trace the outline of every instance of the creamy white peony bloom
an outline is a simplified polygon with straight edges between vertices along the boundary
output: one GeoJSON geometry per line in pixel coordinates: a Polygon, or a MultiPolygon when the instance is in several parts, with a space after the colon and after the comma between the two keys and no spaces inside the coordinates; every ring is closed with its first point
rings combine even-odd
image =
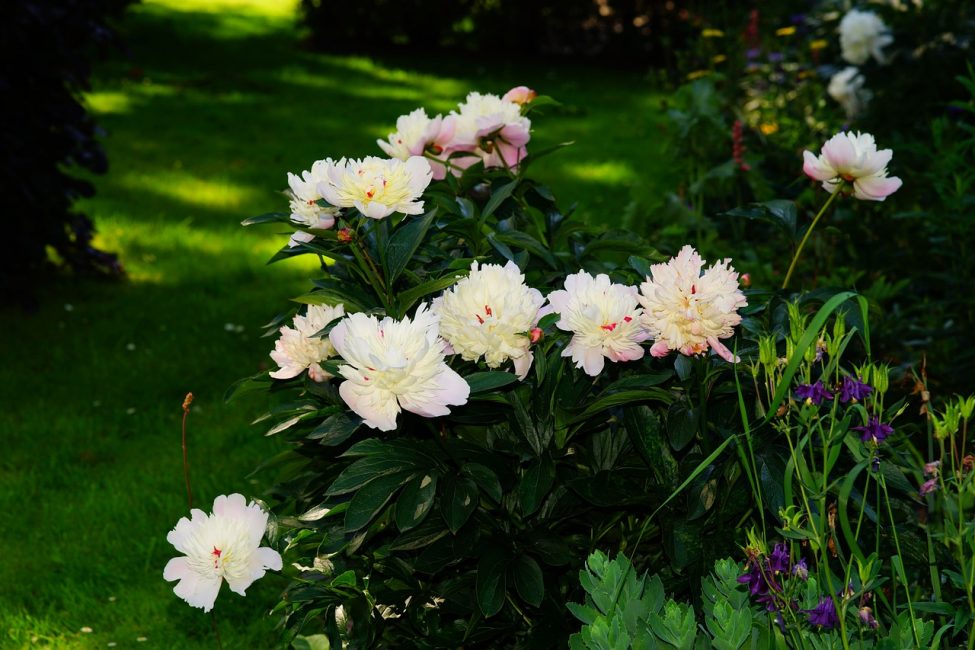
{"type": "Polygon", "coordinates": [[[346,380],[339,387],[339,393],[348,406],[363,419],[366,425],[384,431],[395,430],[397,414],[403,409],[425,417],[435,417],[449,414],[448,405],[464,405],[471,389],[466,381],[445,364],[445,342],[439,337],[438,317],[424,304],[418,308],[413,318],[405,318],[400,321],[387,317],[380,321],[376,317],[358,313],[349,316],[330,331],[330,339],[335,349],[347,364],[340,367],[340,372],[346,380]]]}
{"type": "Polygon", "coordinates": [[[305,227],[319,229],[329,229],[334,225],[336,215],[340,212],[337,208],[319,206],[317,202],[324,197],[318,191],[318,184],[327,180],[327,170],[330,165],[334,164],[331,158],[314,162],[310,170],[303,171],[300,176],[288,172],[288,179],[289,189],[288,194],[292,221],[305,227]]]}
{"type": "Polygon", "coordinates": [[[640,287],[645,324],[656,340],[649,352],[656,357],[664,357],[673,349],[687,356],[703,353],[710,348],[727,361],[736,362],[737,358],[719,339],[729,338],[742,319],[736,311],[748,304],[739,288],[738,275],[731,266],[728,259],[715,263],[702,273],[704,262],[698,253],[689,245],[685,245],[676,256],[667,262],[651,266],[651,275],[640,287]]]}
{"type": "Polygon", "coordinates": [[[887,165],[892,157],[892,150],[888,149],[878,151],[873,136],[867,133],[856,133],[844,132],[835,135],[823,145],[821,155],[817,158],[811,151],[805,151],[803,171],[814,180],[822,181],[822,187],[830,193],[834,193],[844,182],[853,184],[854,195],[857,199],[881,201],[901,187],[902,181],[897,177],[887,177],[887,165]]]}
{"type": "Polygon", "coordinates": [[[469,275],[432,302],[432,310],[440,317],[440,334],[464,360],[475,361],[483,356],[488,367],[496,368],[509,359],[513,361],[519,379],[524,379],[530,369],[533,359],[529,332],[537,321],[539,310],[544,300],[540,292],[527,286],[517,265],[510,261],[504,267],[490,263],[481,267],[474,261],[469,275]]]}
{"type": "Polygon", "coordinates": [[[871,92],[864,87],[865,81],[858,68],[850,66],[832,75],[827,88],[828,94],[843,107],[849,119],[854,119],[865,109],[871,97],[871,92]]]}
{"type": "MultiPolygon", "coordinates": [[[[528,118],[521,115],[521,105],[512,101],[507,101],[496,95],[471,92],[458,108],[459,112],[452,113],[456,120],[454,138],[450,148],[455,151],[470,151],[483,160],[486,167],[515,166],[528,154],[525,146],[530,139],[531,122],[528,118]]],[[[461,157],[457,164],[465,167],[465,161],[461,157]]]]}
{"type": "Polygon", "coordinates": [[[259,546],[267,525],[268,514],[252,501],[249,505],[241,494],[216,497],[213,507],[211,516],[198,509],[191,510],[191,519],[181,518],[174,529],[168,533],[167,539],[183,556],[171,559],[165,567],[163,576],[166,581],[178,580],[173,592],[192,606],[201,608],[206,612],[211,611],[224,579],[232,591],[244,596],[247,588],[256,580],[264,576],[266,570],[282,570],[282,558],[274,549],[259,546]]]}
{"type": "Polygon", "coordinates": [[[552,292],[548,297],[552,310],[561,316],[555,325],[560,329],[573,332],[573,336],[568,346],[562,351],[562,356],[571,357],[577,368],[582,368],[589,376],[597,376],[604,368],[604,359],[609,358],[613,362],[637,360],[643,357],[645,351],[640,344],[650,337],[641,320],[642,312],[638,305],[638,293],[635,287],[612,283],[607,275],[599,274],[595,278],[584,270],[567,277],[564,284],[565,289],[552,292]]]}
{"type": "MultiPolygon", "coordinates": [[[[438,115],[430,119],[423,108],[418,108],[410,113],[399,117],[396,123],[397,131],[388,135],[387,140],[377,140],[378,145],[389,157],[405,161],[412,156],[423,156],[426,151],[435,156],[443,154],[454,137],[455,117],[438,115]]],[[[434,161],[430,161],[434,179],[443,179],[446,172],[445,166],[434,161]]]]}
{"type": "Polygon", "coordinates": [[[279,370],[270,373],[271,377],[278,379],[289,379],[297,376],[307,369],[311,378],[318,383],[332,377],[321,368],[320,362],[335,355],[335,349],[328,338],[320,338],[313,336],[335,320],[345,316],[344,305],[335,306],[323,305],[309,305],[304,316],[296,315],[293,320],[294,328],[284,326],[279,329],[281,335],[275,344],[275,349],[269,354],[279,366],[279,370]]]}
{"type": "Polygon", "coordinates": [[[882,49],[893,42],[893,38],[883,20],[873,12],[853,9],[846,14],[841,21],[839,27],[842,58],[853,65],[862,65],[872,56],[877,62],[885,65],[888,61],[882,49]]]}
{"type": "Polygon", "coordinates": [[[423,201],[419,199],[433,177],[430,166],[424,157],[413,156],[404,161],[393,159],[383,159],[371,156],[358,160],[343,159],[328,166],[326,180],[318,183],[317,188],[327,202],[336,207],[354,207],[365,216],[374,219],[382,219],[395,212],[411,215],[423,213],[423,201]]]}

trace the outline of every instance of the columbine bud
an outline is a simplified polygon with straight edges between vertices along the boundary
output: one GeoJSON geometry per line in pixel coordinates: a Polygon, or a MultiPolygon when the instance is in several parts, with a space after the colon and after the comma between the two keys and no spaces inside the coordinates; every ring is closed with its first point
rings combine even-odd
{"type": "Polygon", "coordinates": [[[958,404],[961,417],[965,420],[970,419],[975,409],[975,396],[970,396],[967,398],[958,397],[958,404]]]}
{"type": "Polygon", "coordinates": [[[937,476],[941,462],[939,461],[941,460],[931,461],[932,462],[925,463],[924,468],[924,474],[927,476],[937,476]]]}
{"type": "Polygon", "coordinates": [[[844,317],[839,317],[834,320],[833,329],[833,340],[838,342],[842,340],[846,333],[846,325],[844,317]]]}
{"type": "Polygon", "coordinates": [[[533,345],[543,338],[543,332],[541,328],[535,327],[530,330],[530,340],[533,345]]]}
{"type": "Polygon", "coordinates": [[[344,243],[348,243],[352,241],[353,237],[351,230],[348,228],[341,228],[337,233],[337,237],[338,241],[344,243]]]}
{"type": "Polygon", "coordinates": [[[776,352],[776,345],[775,338],[771,336],[764,336],[759,339],[759,359],[762,365],[766,367],[766,371],[770,373],[770,368],[776,364],[777,357],[776,352]]]}
{"type": "Polygon", "coordinates": [[[889,367],[886,363],[879,365],[875,365],[871,367],[869,373],[865,372],[863,374],[864,381],[869,381],[879,394],[883,394],[889,389],[889,367]]]}
{"type": "Polygon", "coordinates": [[[740,282],[742,287],[747,288],[751,287],[751,279],[749,273],[743,273],[740,277],[740,282]]]}
{"type": "MultiPolygon", "coordinates": [[[[797,303],[788,303],[787,306],[788,313],[790,334],[789,338],[793,343],[798,342],[805,328],[807,318],[801,313],[797,303]]],[[[791,354],[787,355],[791,358],[791,354]]]]}

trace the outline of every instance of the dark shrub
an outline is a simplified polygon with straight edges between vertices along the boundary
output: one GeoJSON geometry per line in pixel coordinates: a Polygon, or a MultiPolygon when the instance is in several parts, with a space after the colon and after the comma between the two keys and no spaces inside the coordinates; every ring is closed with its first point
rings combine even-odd
{"type": "Polygon", "coordinates": [[[0,125],[0,168],[4,186],[6,250],[0,261],[0,283],[7,297],[21,303],[30,302],[40,273],[51,266],[49,246],[69,267],[78,271],[119,274],[122,268],[115,256],[92,247],[93,224],[87,216],[71,210],[75,198],[92,195],[93,186],[69,173],[79,167],[95,173],[104,173],[108,162],[96,138],[97,128],[79,100],[78,93],[88,87],[91,56],[114,39],[105,19],[119,12],[130,0],[66,0],[55,2],[18,0],[5,5],[0,14],[0,57],[5,63],[0,79],[0,93],[5,99],[7,117],[0,125]]]}

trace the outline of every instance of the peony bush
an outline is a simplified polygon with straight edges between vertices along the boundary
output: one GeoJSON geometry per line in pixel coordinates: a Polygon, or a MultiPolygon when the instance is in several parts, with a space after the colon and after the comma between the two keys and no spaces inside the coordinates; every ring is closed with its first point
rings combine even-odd
{"type": "MultiPolygon", "coordinates": [[[[839,133],[794,163],[828,194],[794,253],[782,290],[748,288],[731,258],[707,262],[690,243],[665,256],[634,233],[589,227],[561,211],[551,191],[528,175],[536,161],[557,149],[535,150],[531,130],[553,100],[520,86],[502,96],[472,92],[451,114],[430,117],[422,107],[402,117],[379,147],[391,158],[323,159],[287,178],[289,211],[249,218],[244,225],[277,224],[289,238],[273,260],[314,254],[321,262],[311,289],[267,325],[274,369],[237,382],[227,396],[258,390],[271,406],[257,421],[285,441],[285,450],[262,467],[273,483],[261,505],[237,495],[217,498],[211,517],[196,509],[168,538],[181,553],[163,572],[187,603],[210,611],[224,579],[237,594],[269,570],[280,570],[287,583],[273,613],[283,621],[284,641],[298,647],[852,647],[934,647],[950,630],[923,619],[943,593],[909,554],[923,539],[895,507],[934,494],[964,494],[974,472],[952,455],[953,476],[945,475],[946,455],[925,461],[900,424],[907,398],[887,404],[888,368],[872,359],[867,301],[849,290],[788,294],[788,283],[808,237],[833,202],[882,202],[902,186],[899,178],[887,176],[892,150],[878,150],[872,134],[839,133]],[[693,600],[703,601],[703,620],[696,619],[693,600]],[[634,567],[654,568],[653,580],[634,567]]],[[[956,640],[975,615],[957,597],[956,640]]],[[[971,554],[952,555],[970,588],[971,554]]],[[[963,536],[960,498],[955,525],[940,534],[963,536]]]]}

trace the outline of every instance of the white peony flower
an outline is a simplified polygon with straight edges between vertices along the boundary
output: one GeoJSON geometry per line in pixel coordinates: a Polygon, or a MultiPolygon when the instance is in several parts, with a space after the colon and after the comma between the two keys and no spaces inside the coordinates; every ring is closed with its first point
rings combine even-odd
{"type": "Polygon", "coordinates": [[[849,119],[854,119],[865,109],[871,97],[871,92],[864,87],[865,81],[863,76],[856,67],[850,66],[832,75],[827,88],[828,94],[843,107],[849,119]]]}
{"type": "Polygon", "coordinates": [[[398,321],[388,317],[380,321],[376,317],[358,313],[349,316],[330,331],[330,339],[335,349],[347,364],[340,367],[340,372],[346,380],[339,387],[340,395],[349,407],[362,418],[368,426],[384,431],[395,430],[397,414],[403,409],[425,417],[435,417],[449,414],[448,404],[458,406],[466,403],[471,389],[466,381],[446,365],[444,358],[446,344],[439,336],[438,317],[423,304],[418,308],[412,320],[408,318],[398,321]]]}
{"type": "MultiPolygon", "coordinates": [[[[430,119],[423,108],[419,108],[410,113],[399,117],[396,123],[397,131],[388,135],[387,140],[377,140],[378,145],[389,157],[405,161],[412,156],[423,156],[426,151],[435,156],[442,155],[454,137],[455,117],[438,115],[430,119]]],[[[444,165],[431,160],[433,178],[439,180],[444,178],[446,169],[444,165]]]]}
{"type": "Polygon", "coordinates": [[[533,360],[529,332],[536,322],[539,310],[544,300],[540,292],[527,286],[517,265],[510,261],[504,266],[489,264],[480,267],[476,261],[471,264],[471,273],[433,302],[432,309],[440,317],[440,333],[458,355],[469,361],[475,361],[483,356],[488,367],[496,368],[509,359],[513,361],[519,379],[525,379],[533,360]]]}
{"type": "Polygon", "coordinates": [[[269,354],[281,369],[270,373],[271,377],[278,379],[289,379],[297,376],[307,369],[311,378],[318,383],[332,377],[321,368],[320,362],[335,355],[335,349],[328,338],[321,338],[314,336],[331,322],[344,316],[344,305],[335,306],[323,305],[309,305],[304,316],[296,315],[293,320],[294,328],[284,326],[279,329],[281,335],[275,344],[275,349],[269,354]]]}
{"type": "Polygon", "coordinates": [[[310,170],[306,170],[299,176],[288,172],[288,179],[289,189],[288,194],[292,221],[305,227],[317,229],[329,229],[334,225],[336,216],[340,210],[333,207],[321,207],[317,202],[323,198],[317,187],[319,183],[327,180],[327,172],[328,166],[333,164],[331,158],[314,162],[310,170]]]}
{"type": "MultiPolygon", "coordinates": [[[[527,154],[525,146],[530,139],[531,121],[522,115],[520,104],[502,99],[496,95],[471,92],[458,108],[459,112],[452,113],[456,120],[455,132],[451,148],[456,151],[471,151],[483,160],[485,167],[516,167],[527,154]]],[[[458,162],[461,167],[466,165],[462,157],[458,162]]]]}
{"type": "Polygon", "coordinates": [[[374,219],[382,219],[395,212],[411,215],[423,213],[423,200],[418,200],[431,181],[432,173],[429,163],[421,156],[412,156],[405,161],[368,156],[360,160],[348,160],[344,158],[328,166],[326,180],[318,183],[317,188],[327,202],[336,207],[354,207],[365,216],[374,219]]]}
{"type": "Polygon", "coordinates": [[[635,287],[612,283],[607,275],[599,274],[595,278],[584,270],[567,277],[564,284],[565,289],[552,292],[547,298],[553,310],[561,316],[555,325],[561,330],[574,332],[569,345],[562,351],[562,356],[571,356],[577,368],[581,367],[589,376],[596,376],[603,370],[605,357],[614,362],[636,360],[643,357],[644,351],[641,345],[649,336],[641,321],[642,310],[638,306],[638,295],[635,287]]]}
{"type": "Polygon", "coordinates": [[[282,558],[274,549],[259,546],[267,525],[268,515],[254,501],[248,505],[243,495],[233,494],[228,496],[218,496],[213,503],[213,514],[209,515],[198,509],[191,510],[191,519],[181,518],[174,529],[168,533],[167,540],[184,556],[171,559],[165,567],[163,576],[166,581],[178,580],[173,592],[192,606],[201,608],[206,612],[211,611],[224,579],[232,591],[244,596],[247,588],[269,570],[282,570],[282,558]]]}
{"type": "Polygon", "coordinates": [[[739,360],[719,339],[731,338],[734,329],[742,320],[737,311],[748,304],[739,288],[738,275],[731,266],[728,259],[715,263],[702,273],[704,262],[698,253],[689,245],[685,245],[676,256],[667,262],[651,266],[651,275],[641,286],[640,302],[643,306],[645,323],[656,341],[649,350],[654,357],[665,357],[672,349],[688,356],[706,352],[710,346],[718,355],[731,363],[739,360]]]}
{"type": "Polygon", "coordinates": [[[842,58],[853,65],[862,65],[872,56],[878,63],[885,64],[889,61],[881,50],[893,42],[893,38],[883,20],[873,12],[853,9],[846,14],[841,21],[839,27],[842,58]]]}
{"type": "Polygon", "coordinates": [[[856,133],[844,132],[835,135],[823,145],[821,155],[817,158],[811,151],[805,151],[803,171],[814,180],[822,181],[822,187],[832,195],[844,182],[853,184],[854,195],[857,199],[881,201],[901,187],[902,181],[897,177],[887,177],[887,165],[892,157],[892,150],[888,149],[878,151],[873,136],[867,133],[856,133]]]}

